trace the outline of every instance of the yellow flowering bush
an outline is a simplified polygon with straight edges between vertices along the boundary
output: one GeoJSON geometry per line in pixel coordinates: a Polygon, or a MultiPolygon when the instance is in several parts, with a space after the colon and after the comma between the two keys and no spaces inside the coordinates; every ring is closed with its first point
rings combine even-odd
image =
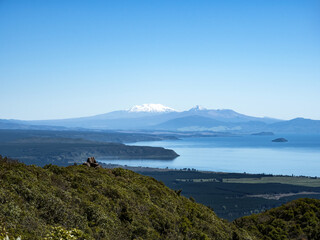
{"type": "Polygon", "coordinates": [[[52,229],[49,234],[48,234],[44,240],[76,240],[83,236],[83,232],[80,230],[73,228],[75,229],[68,230],[60,226],[55,226],[57,227],[52,227],[52,229]]]}

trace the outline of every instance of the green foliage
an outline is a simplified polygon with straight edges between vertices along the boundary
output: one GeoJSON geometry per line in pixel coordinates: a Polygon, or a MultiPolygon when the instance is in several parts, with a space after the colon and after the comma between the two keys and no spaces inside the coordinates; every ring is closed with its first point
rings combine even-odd
{"type": "Polygon", "coordinates": [[[320,200],[312,199],[304,198],[306,199],[301,199],[290,202],[280,207],[261,213],[238,219],[235,222],[236,225],[251,232],[260,239],[270,239],[274,240],[281,239],[308,239],[312,240],[316,239],[320,239],[320,200]]]}
{"type": "Polygon", "coordinates": [[[276,240],[281,239],[320,239],[320,201],[313,199],[303,199],[291,202],[281,207],[258,214],[236,220],[235,225],[219,219],[210,208],[196,203],[193,198],[188,199],[180,195],[181,191],[173,191],[153,178],[140,175],[131,171],[122,169],[97,169],[80,166],[59,167],[54,165],[47,165],[42,168],[31,165],[27,166],[21,163],[0,156],[0,239],[31,239],[88,239],[110,239],[114,240],[137,239],[219,239],[223,240],[254,239],[276,240]]]}
{"type": "Polygon", "coordinates": [[[84,234],[83,233],[83,232],[77,229],[66,230],[66,229],[60,226],[56,226],[58,227],[52,227],[51,231],[47,235],[44,239],[45,240],[58,240],[62,239],[67,240],[74,240],[83,239],[84,234]]]}
{"type": "MultiPolygon", "coordinates": [[[[5,227],[0,227],[0,240],[11,240],[9,239],[14,240],[21,240],[21,237],[20,236],[16,238],[11,237],[10,238],[8,234],[10,234],[6,231],[5,227]]],[[[0,154],[0,158],[1,160],[1,156],[0,154]]]]}
{"type": "Polygon", "coordinates": [[[208,208],[184,197],[171,190],[156,180],[124,169],[114,169],[90,168],[83,166],[58,167],[54,165],[47,165],[43,168],[32,166],[27,166],[21,163],[9,161],[1,158],[0,163],[0,225],[6,229],[5,234],[13,238],[21,236],[22,240],[29,239],[110,239],[114,240],[137,239],[231,239],[252,239],[248,233],[237,229],[234,225],[220,219],[208,208]]]}

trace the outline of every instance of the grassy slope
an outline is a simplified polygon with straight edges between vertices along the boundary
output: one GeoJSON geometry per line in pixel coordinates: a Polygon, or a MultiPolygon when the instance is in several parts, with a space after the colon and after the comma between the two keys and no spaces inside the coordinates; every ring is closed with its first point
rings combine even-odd
{"type": "Polygon", "coordinates": [[[253,239],[245,232],[238,229],[233,225],[220,219],[208,208],[184,197],[152,178],[141,175],[128,170],[118,169],[94,169],[83,166],[58,167],[53,165],[49,165],[43,168],[2,160],[0,162],[0,200],[1,204],[0,213],[0,232],[4,227],[11,237],[21,235],[23,239],[43,239],[51,230],[53,226],[60,226],[64,229],[70,229],[75,228],[80,230],[80,235],[87,239],[187,239],[253,239]]]}

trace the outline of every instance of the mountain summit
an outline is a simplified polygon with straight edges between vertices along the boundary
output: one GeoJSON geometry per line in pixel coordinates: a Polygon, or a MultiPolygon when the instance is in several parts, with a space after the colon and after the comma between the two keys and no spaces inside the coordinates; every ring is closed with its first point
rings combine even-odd
{"type": "Polygon", "coordinates": [[[204,107],[199,105],[196,105],[196,106],[190,109],[189,111],[197,111],[208,110],[204,107]]]}
{"type": "Polygon", "coordinates": [[[136,105],[129,109],[129,112],[153,112],[153,113],[157,112],[161,113],[168,112],[173,112],[177,111],[172,108],[165,106],[161,104],[143,104],[141,105],[136,105]]]}

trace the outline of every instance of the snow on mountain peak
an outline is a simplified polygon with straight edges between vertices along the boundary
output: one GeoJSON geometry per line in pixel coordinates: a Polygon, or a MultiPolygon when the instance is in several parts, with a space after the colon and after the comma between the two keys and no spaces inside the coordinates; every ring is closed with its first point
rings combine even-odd
{"type": "Polygon", "coordinates": [[[158,113],[168,112],[172,112],[177,111],[172,108],[168,107],[167,107],[161,104],[144,104],[140,105],[136,105],[129,109],[129,112],[150,112],[155,113],[160,112],[158,113]]]}
{"type": "Polygon", "coordinates": [[[207,110],[207,109],[199,105],[196,105],[196,106],[190,109],[190,111],[196,111],[207,110]]]}

